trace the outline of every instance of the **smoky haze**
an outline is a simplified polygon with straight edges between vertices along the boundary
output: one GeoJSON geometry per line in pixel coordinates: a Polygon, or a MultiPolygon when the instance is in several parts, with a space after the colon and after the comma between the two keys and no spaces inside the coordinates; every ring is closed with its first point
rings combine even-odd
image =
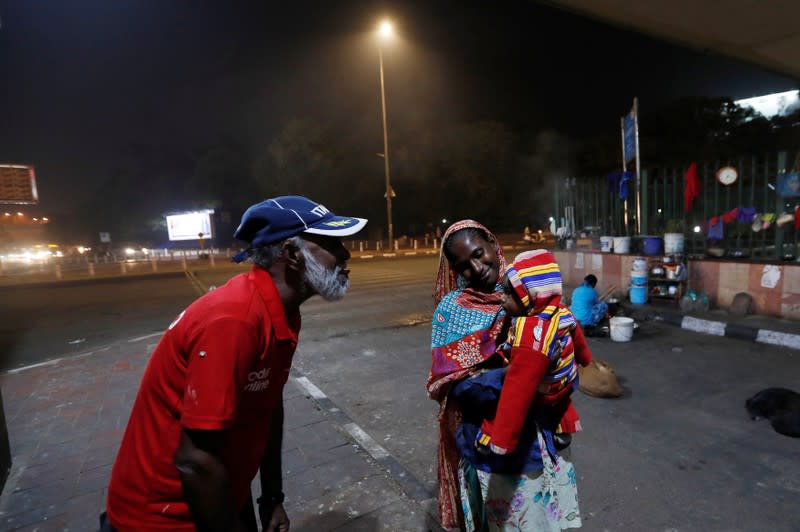
{"type": "Polygon", "coordinates": [[[165,239],[164,213],[200,207],[227,209],[236,217],[249,204],[271,194],[302,193],[324,202],[331,208],[371,218],[370,230],[380,236],[385,219],[378,51],[374,28],[383,14],[393,19],[398,37],[383,47],[397,234],[425,232],[443,218],[470,216],[507,227],[542,223],[547,214],[540,187],[568,173],[610,168],[618,158],[616,145],[602,158],[581,156],[582,146],[595,134],[617,135],[616,125],[635,94],[650,107],[684,93],[744,96],[787,88],[787,80],[723,60],[701,56],[530,2],[471,3],[455,2],[296,2],[277,5],[255,1],[227,2],[78,0],[71,2],[0,0],[0,76],[7,81],[0,90],[0,161],[36,165],[41,203],[34,211],[51,216],[61,239],[81,240],[106,230],[118,237],[158,242],[165,239]]]}

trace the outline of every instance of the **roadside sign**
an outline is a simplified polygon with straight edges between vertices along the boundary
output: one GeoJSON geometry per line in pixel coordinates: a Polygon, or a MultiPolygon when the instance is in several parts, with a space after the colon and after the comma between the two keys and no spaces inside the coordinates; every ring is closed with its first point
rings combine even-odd
{"type": "Polygon", "coordinates": [[[0,204],[38,204],[38,195],[35,176],[34,167],[27,165],[18,165],[0,164],[0,204]]]}
{"type": "Polygon", "coordinates": [[[628,162],[632,160],[636,155],[636,118],[633,110],[625,116],[623,120],[624,142],[624,151],[625,161],[628,162]]]}
{"type": "Polygon", "coordinates": [[[99,238],[101,243],[109,243],[111,242],[110,233],[108,232],[100,232],[99,234],[99,238]]]}

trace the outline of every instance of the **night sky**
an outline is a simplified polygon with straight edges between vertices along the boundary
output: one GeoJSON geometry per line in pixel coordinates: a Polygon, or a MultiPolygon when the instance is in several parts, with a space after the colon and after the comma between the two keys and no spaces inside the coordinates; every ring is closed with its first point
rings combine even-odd
{"type": "Polygon", "coordinates": [[[385,50],[390,129],[410,131],[427,123],[493,119],[530,132],[551,127],[576,138],[615,128],[637,95],[643,108],[657,106],[686,95],[745,97],[797,88],[791,80],[734,61],[681,48],[529,1],[440,1],[398,2],[352,1],[287,2],[156,0],[0,0],[0,162],[31,163],[37,168],[41,212],[69,212],[99,186],[133,144],[155,145],[178,162],[198,147],[225,137],[255,149],[268,143],[290,117],[304,117],[374,131],[375,151],[382,151],[377,51],[373,30],[384,14],[393,19],[399,39],[385,50]]]}

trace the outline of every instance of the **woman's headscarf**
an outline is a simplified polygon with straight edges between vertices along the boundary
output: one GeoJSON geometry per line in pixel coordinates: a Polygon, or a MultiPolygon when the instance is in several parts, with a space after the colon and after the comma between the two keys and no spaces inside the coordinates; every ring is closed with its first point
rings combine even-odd
{"type": "Polygon", "coordinates": [[[449,237],[459,230],[470,228],[479,229],[495,242],[497,249],[497,256],[500,264],[498,278],[498,282],[502,282],[503,276],[505,275],[506,263],[500,244],[496,237],[485,226],[474,220],[466,219],[454,223],[447,229],[442,238],[440,250],[440,256],[438,272],[434,292],[434,300],[437,305],[445,295],[457,288],[466,288],[466,281],[455,272],[451,267],[445,253],[445,245],[449,237]]]}
{"type": "Polygon", "coordinates": [[[455,440],[455,432],[461,418],[459,409],[446,399],[451,385],[470,374],[477,364],[492,356],[496,349],[497,337],[502,326],[501,311],[502,291],[499,283],[490,294],[468,287],[465,279],[451,268],[444,251],[448,238],[460,229],[473,228],[481,230],[496,244],[499,263],[498,281],[502,282],[506,267],[506,262],[501,248],[495,236],[483,225],[473,220],[462,220],[451,225],[443,235],[438,274],[433,295],[437,306],[432,323],[432,364],[427,386],[429,396],[439,402],[439,443],[438,447],[439,515],[443,528],[462,528],[464,522],[458,484],[458,469],[459,455],[455,440]]]}
{"type": "Polygon", "coordinates": [[[502,325],[501,314],[502,291],[501,285],[506,269],[506,262],[500,245],[495,236],[483,225],[473,220],[463,220],[450,225],[442,239],[439,269],[435,287],[434,298],[438,306],[434,314],[432,324],[432,364],[428,387],[430,397],[441,402],[449,390],[449,384],[466,376],[476,365],[490,357],[496,351],[496,339],[502,325]],[[452,269],[444,251],[447,240],[453,233],[466,228],[475,228],[484,232],[490,240],[494,241],[499,262],[498,283],[493,291],[488,293],[468,286],[465,279],[452,269]]]}

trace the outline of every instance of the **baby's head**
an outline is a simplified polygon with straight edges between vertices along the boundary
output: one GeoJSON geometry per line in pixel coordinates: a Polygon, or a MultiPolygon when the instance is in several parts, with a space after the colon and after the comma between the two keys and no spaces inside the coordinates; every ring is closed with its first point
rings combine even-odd
{"type": "Polygon", "coordinates": [[[508,268],[504,282],[504,296],[502,305],[508,315],[516,316],[538,314],[552,307],[551,313],[561,303],[562,281],[560,271],[553,255],[548,250],[533,250],[519,254],[508,268]]]}

